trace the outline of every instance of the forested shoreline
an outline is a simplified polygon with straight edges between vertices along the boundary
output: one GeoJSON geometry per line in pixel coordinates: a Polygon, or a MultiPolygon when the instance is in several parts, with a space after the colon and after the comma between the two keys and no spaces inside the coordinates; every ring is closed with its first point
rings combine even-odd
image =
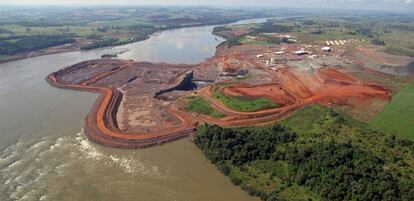
{"type": "Polygon", "coordinates": [[[263,200],[391,200],[414,200],[414,174],[413,161],[414,143],[408,140],[400,139],[377,132],[333,109],[319,106],[313,106],[299,111],[291,117],[273,126],[262,128],[238,128],[232,129],[211,125],[200,126],[194,140],[196,145],[202,150],[208,159],[217,166],[219,170],[229,177],[234,184],[238,185],[252,195],[258,196],[263,200]],[[314,118],[304,118],[312,114],[314,118]],[[301,124],[296,123],[302,118],[301,124]]]}

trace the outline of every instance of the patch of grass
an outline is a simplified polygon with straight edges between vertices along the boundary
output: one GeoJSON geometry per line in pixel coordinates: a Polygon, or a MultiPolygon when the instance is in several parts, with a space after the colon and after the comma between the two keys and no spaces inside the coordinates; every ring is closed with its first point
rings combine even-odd
{"type": "MultiPolygon", "coordinates": [[[[352,129],[344,131],[343,129],[345,125],[352,127],[366,127],[363,123],[353,118],[349,115],[341,112],[335,108],[330,108],[319,105],[312,105],[296,111],[289,117],[279,122],[282,125],[288,127],[300,135],[308,136],[313,135],[319,136],[319,135],[324,133],[329,134],[336,134],[344,132],[348,132],[350,135],[355,133],[352,129]]],[[[334,140],[346,142],[346,139],[337,138],[334,140]]]]}
{"type": "Polygon", "coordinates": [[[319,105],[313,105],[315,106],[308,107],[304,109],[298,110],[293,113],[293,115],[288,118],[281,121],[281,124],[285,126],[290,128],[296,132],[301,133],[304,131],[310,131],[314,129],[314,122],[316,121],[327,112],[327,108],[323,107],[319,105]]]}
{"type": "Polygon", "coordinates": [[[400,90],[404,88],[407,84],[404,80],[398,77],[389,77],[383,76],[376,74],[360,72],[351,73],[352,75],[362,79],[365,80],[367,79],[370,80],[374,81],[384,86],[385,86],[393,91],[393,93],[399,92],[400,90]]]}
{"type": "Polygon", "coordinates": [[[249,29],[256,28],[260,27],[260,24],[258,23],[253,23],[249,24],[241,24],[229,26],[229,28],[230,28],[234,30],[245,29],[249,29]]]}
{"type": "Polygon", "coordinates": [[[412,39],[414,37],[414,33],[410,31],[398,31],[394,30],[390,33],[388,33],[381,36],[381,40],[384,40],[386,45],[384,51],[385,52],[390,54],[399,55],[411,56],[412,58],[414,55],[414,50],[410,48],[414,45],[414,43],[412,39]]]}
{"type": "Polygon", "coordinates": [[[193,97],[188,97],[189,102],[186,109],[189,112],[193,112],[207,115],[211,116],[215,118],[220,118],[225,116],[224,114],[218,111],[212,107],[210,103],[205,100],[205,99],[201,97],[197,97],[191,96],[193,97]]]}
{"type": "Polygon", "coordinates": [[[339,105],[333,106],[337,109],[345,114],[350,115],[352,118],[362,122],[368,124],[377,116],[381,113],[389,101],[388,100],[378,99],[374,99],[370,101],[368,101],[362,104],[359,102],[361,101],[356,98],[351,98],[347,101],[349,101],[350,105],[339,105]]]}
{"type": "Polygon", "coordinates": [[[221,101],[228,107],[241,112],[252,112],[267,109],[279,107],[279,105],[272,102],[269,99],[265,98],[251,99],[246,97],[234,96],[233,97],[227,96],[222,93],[218,92],[217,92],[213,94],[215,98],[221,101]]]}
{"type": "Polygon", "coordinates": [[[391,46],[387,46],[384,50],[384,52],[395,55],[402,55],[407,56],[414,57],[414,50],[409,49],[404,47],[397,47],[391,46]]]}
{"type": "Polygon", "coordinates": [[[240,43],[248,45],[272,45],[272,43],[270,43],[270,42],[266,40],[267,41],[261,40],[257,40],[246,38],[242,38],[241,40],[240,38],[240,43]]]}
{"type": "Polygon", "coordinates": [[[414,81],[413,81],[396,95],[393,98],[389,104],[388,103],[383,112],[381,113],[372,121],[371,126],[386,133],[395,135],[409,139],[414,139],[414,81]]]}

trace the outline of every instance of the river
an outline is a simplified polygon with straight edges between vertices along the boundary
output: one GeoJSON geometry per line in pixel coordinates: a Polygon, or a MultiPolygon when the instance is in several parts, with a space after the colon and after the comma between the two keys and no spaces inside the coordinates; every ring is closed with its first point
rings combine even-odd
{"type": "MultiPolygon", "coordinates": [[[[115,149],[100,146],[88,141],[83,133],[84,118],[98,96],[92,93],[58,89],[48,85],[44,79],[48,74],[63,67],[87,60],[99,58],[103,54],[124,51],[119,58],[159,62],[182,63],[197,63],[214,55],[216,45],[224,40],[210,34],[214,26],[203,26],[163,31],[154,35],[148,40],[117,47],[105,48],[83,52],[79,51],[42,56],[0,64],[0,201],[19,200],[71,200],[126,200],[153,201],[213,201],[232,200],[243,201],[258,200],[234,185],[211,164],[197,147],[187,139],[180,140],[160,146],[146,149],[129,150],[115,149]]],[[[260,22],[262,19],[239,22],[260,22]]]]}

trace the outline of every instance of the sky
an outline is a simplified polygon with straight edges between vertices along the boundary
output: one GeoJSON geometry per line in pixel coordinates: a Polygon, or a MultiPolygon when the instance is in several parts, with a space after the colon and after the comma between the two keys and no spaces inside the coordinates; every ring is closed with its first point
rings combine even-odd
{"type": "Polygon", "coordinates": [[[128,5],[128,6],[132,5],[136,6],[143,5],[148,5],[181,6],[185,5],[190,6],[221,6],[248,7],[254,6],[259,7],[305,7],[326,8],[359,9],[393,10],[414,10],[414,0],[149,0],[82,0],[0,0],[0,4],[5,5],[128,5]]]}

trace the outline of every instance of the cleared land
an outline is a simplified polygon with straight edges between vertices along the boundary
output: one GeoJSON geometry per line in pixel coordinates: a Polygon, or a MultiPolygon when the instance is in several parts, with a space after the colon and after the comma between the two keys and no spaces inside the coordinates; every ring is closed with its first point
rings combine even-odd
{"type": "Polygon", "coordinates": [[[85,62],[68,67],[50,75],[48,79],[51,84],[58,87],[96,92],[103,94],[88,116],[85,131],[91,140],[109,146],[131,148],[152,146],[191,135],[196,125],[200,122],[212,123],[223,126],[235,126],[266,125],[273,123],[288,115],[295,110],[305,106],[317,103],[328,105],[334,104],[357,105],[375,99],[389,100],[391,92],[378,84],[366,83],[348,74],[345,69],[339,70],[332,68],[322,68],[310,70],[300,67],[285,68],[277,71],[272,70],[256,59],[255,52],[264,51],[268,48],[261,46],[236,46],[230,48],[220,47],[216,56],[204,62],[194,65],[155,64],[111,59],[103,59],[85,62]],[[222,70],[231,69],[222,67],[233,63],[248,69],[252,77],[247,80],[238,80],[233,77],[222,77],[222,70]],[[192,80],[215,80],[217,84],[194,90],[192,80]],[[182,97],[191,93],[195,96],[191,102],[182,97]],[[205,114],[193,117],[188,111],[205,114]],[[231,58],[232,63],[228,63],[222,57],[231,58]]]}
{"type": "Polygon", "coordinates": [[[406,87],[400,92],[393,97],[391,101],[379,115],[375,118],[371,124],[374,128],[385,132],[386,133],[393,134],[405,138],[413,140],[414,138],[414,80],[406,87]]]}

